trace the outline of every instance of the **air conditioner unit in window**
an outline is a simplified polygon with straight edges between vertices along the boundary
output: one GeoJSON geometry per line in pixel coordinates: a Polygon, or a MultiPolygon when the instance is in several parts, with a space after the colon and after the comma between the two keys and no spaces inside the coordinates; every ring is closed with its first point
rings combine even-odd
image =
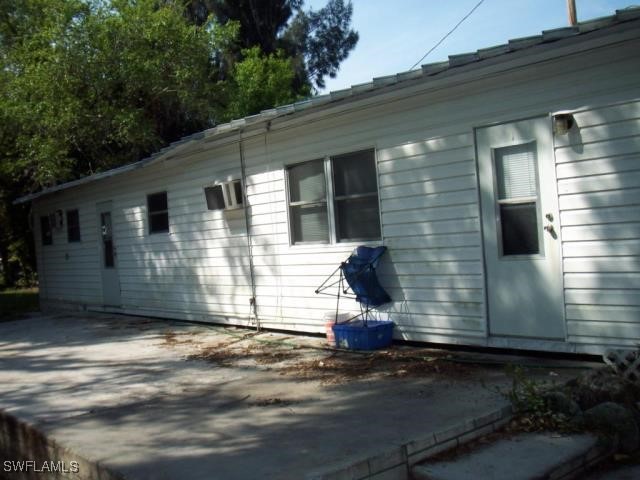
{"type": "Polygon", "coordinates": [[[242,208],[243,202],[243,198],[242,185],[240,180],[234,180],[203,188],[204,189],[208,210],[230,210],[242,208]]]}

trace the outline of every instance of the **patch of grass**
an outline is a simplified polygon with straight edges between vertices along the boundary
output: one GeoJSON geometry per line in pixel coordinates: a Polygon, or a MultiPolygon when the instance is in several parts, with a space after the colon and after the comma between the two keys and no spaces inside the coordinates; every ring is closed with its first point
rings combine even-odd
{"type": "Polygon", "coordinates": [[[542,431],[575,432],[575,427],[570,422],[570,417],[565,413],[556,410],[545,395],[557,390],[557,384],[538,380],[529,377],[520,366],[507,367],[507,374],[512,378],[512,387],[505,392],[501,392],[511,403],[514,409],[515,417],[510,426],[510,430],[527,432],[542,431]]]}
{"type": "Polygon", "coordinates": [[[29,289],[8,289],[0,292],[0,321],[9,321],[18,319],[22,317],[27,313],[37,311],[40,309],[39,305],[38,288],[31,288],[29,289]]]}

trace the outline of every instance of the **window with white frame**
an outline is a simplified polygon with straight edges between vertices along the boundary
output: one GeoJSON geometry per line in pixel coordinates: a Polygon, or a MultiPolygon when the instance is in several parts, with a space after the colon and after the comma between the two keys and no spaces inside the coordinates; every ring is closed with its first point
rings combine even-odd
{"type": "Polygon", "coordinates": [[[167,196],[167,192],[160,192],[147,195],[148,218],[149,230],[149,234],[169,232],[169,217],[167,196]]]}
{"type": "Polygon", "coordinates": [[[347,242],[378,240],[381,236],[378,201],[377,179],[374,150],[370,149],[306,162],[288,167],[288,192],[291,244],[347,242]]]}

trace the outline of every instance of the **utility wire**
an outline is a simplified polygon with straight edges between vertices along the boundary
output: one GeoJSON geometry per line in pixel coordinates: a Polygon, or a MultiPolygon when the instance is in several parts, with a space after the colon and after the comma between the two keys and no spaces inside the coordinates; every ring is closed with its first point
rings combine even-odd
{"type": "Polygon", "coordinates": [[[412,70],[419,64],[431,53],[439,46],[443,43],[443,41],[447,38],[477,9],[485,0],[481,0],[452,28],[452,29],[437,42],[425,55],[412,66],[409,70],[412,70]]]}

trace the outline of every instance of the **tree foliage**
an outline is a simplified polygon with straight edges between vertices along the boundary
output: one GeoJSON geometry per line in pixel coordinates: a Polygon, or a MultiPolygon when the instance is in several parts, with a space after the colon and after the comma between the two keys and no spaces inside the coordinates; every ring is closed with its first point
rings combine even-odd
{"type": "Polygon", "coordinates": [[[258,112],[265,108],[290,103],[296,99],[297,95],[292,91],[291,87],[295,74],[290,57],[286,58],[281,50],[268,54],[263,54],[257,46],[243,51],[243,60],[233,66],[232,75],[233,81],[231,87],[230,101],[225,114],[226,119],[240,118],[250,112],[258,112]]]}
{"type": "Polygon", "coordinates": [[[3,0],[0,4],[0,254],[2,270],[9,283],[15,281],[14,269],[25,271],[33,261],[33,251],[23,240],[28,239],[25,207],[11,206],[11,201],[22,194],[134,161],[182,137],[223,121],[241,117],[310,95],[312,86],[322,87],[324,77],[335,75],[339,64],[357,42],[357,34],[349,29],[351,5],[339,0],[329,0],[325,10],[302,12],[302,0],[236,0],[3,0]]]}
{"type": "MultiPolygon", "coordinates": [[[[235,24],[223,26],[211,24],[196,27],[184,21],[181,8],[175,3],[157,9],[153,0],[115,0],[107,6],[62,0],[47,0],[35,17],[41,16],[39,28],[27,31],[14,39],[5,59],[2,114],[13,123],[15,148],[18,153],[5,168],[26,176],[38,187],[52,184],[58,180],[107,168],[140,158],[167,142],[212,124],[222,108],[213,57],[233,38],[235,24]]],[[[31,23],[31,18],[25,18],[25,23],[31,23]]]]}
{"type": "Polygon", "coordinates": [[[187,8],[187,17],[197,25],[212,13],[222,25],[233,21],[238,22],[240,31],[234,52],[235,59],[240,60],[246,50],[258,46],[262,52],[268,55],[280,50],[287,57],[291,59],[296,72],[294,88],[297,94],[307,95],[311,87],[323,88],[325,77],[335,78],[340,64],[357,44],[358,34],[350,27],[353,8],[350,1],[346,3],[342,0],[328,0],[327,5],[316,12],[311,9],[303,11],[303,0],[189,0],[187,8]]]}

